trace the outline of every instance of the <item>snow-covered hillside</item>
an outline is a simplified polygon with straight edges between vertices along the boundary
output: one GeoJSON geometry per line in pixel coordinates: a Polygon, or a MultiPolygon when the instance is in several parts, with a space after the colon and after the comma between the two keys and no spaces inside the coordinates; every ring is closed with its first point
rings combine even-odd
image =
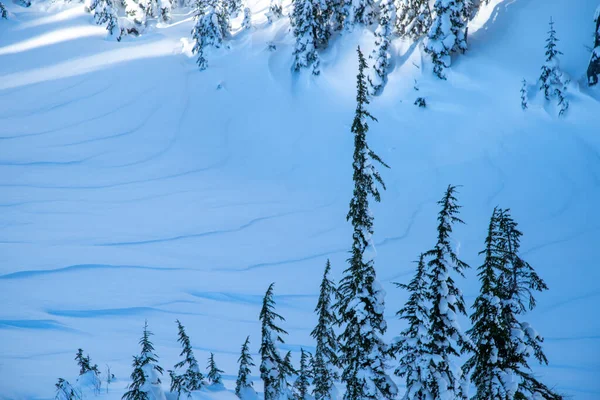
{"type": "MultiPolygon", "coordinates": [[[[301,346],[311,351],[318,287],[327,257],[331,259],[333,276],[339,280],[351,245],[351,228],[345,219],[352,190],[352,137],[350,129],[355,106],[356,45],[371,50],[374,35],[363,28],[334,41],[321,58],[321,76],[291,73],[293,43],[287,18],[267,26],[264,15],[268,1],[250,2],[256,29],[237,33],[227,47],[211,53],[209,69],[200,72],[191,53],[192,14],[174,14],[172,24],[161,23],[138,38],[107,40],[105,27],[96,26],[80,4],[22,7],[6,3],[11,18],[0,21],[0,399],[52,399],[58,377],[76,379],[75,353],[81,346],[104,371],[107,363],[118,380],[111,385],[111,396],[119,399],[129,381],[132,355],[139,353],[138,341],[147,318],[162,366],[169,370],[179,359],[176,318],[185,324],[201,366],[213,351],[230,390],[234,384],[240,346],[249,334],[253,355],[259,351],[259,305],[269,284],[274,281],[277,309],[286,319],[287,345],[297,365],[301,346]]],[[[473,267],[459,283],[469,307],[480,289],[473,269],[480,264],[488,220],[495,205],[510,208],[523,233],[523,254],[551,288],[538,297],[538,306],[527,318],[544,337],[549,367],[533,367],[548,385],[578,400],[600,399],[600,274],[597,251],[600,240],[600,128],[600,91],[584,84],[597,0],[496,0],[486,7],[470,27],[469,50],[456,58],[445,82],[436,78],[419,48],[401,40],[393,41],[392,73],[382,95],[374,98],[369,108],[379,122],[371,124],[369,144],[392,168],[381,171],[388,188],[374,207],[377,274],[385,289],[390,340],[403,326],[394,315],[407,298],[392,282],[408,282],[419,254],[435,244],[437,203],[449,183],[459,185],[462,225],[454,231],[461,257],[473,267]],[[568,113],[562,118],[534,87],[544,60],[544,48],[550,16],[555,22],[563,70],[571,76],[568,113]],[[529,109],[522,111],[519,94],[523,77],[531,84],[529,109]],[[427,109],[412,105],[418,95],[427,98],[427,109]]]]}

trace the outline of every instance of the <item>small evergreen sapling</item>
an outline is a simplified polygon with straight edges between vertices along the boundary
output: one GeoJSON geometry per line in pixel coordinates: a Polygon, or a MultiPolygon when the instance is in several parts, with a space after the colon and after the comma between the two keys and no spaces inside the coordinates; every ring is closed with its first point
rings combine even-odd
{"type": "Polygon", "coordinates": [[[252,13],[250,8],[245,6],[244,11],[244,18],[242,22],[242,29],[244,30],[248,30],[252,28],[252,13]]]}
{"type": "Polygon", "coordinates": [[[598,84],[600,77],[600,5],[596,10],[594,17],[595,32],[594,33],[594,46],[592,50],[589,65],[587,71],[588,84],[591,86],[598,84]]]}
{"type": "Polygon", "coordinates": [[[55,400],[82,400],[82,395],[78,388],[73,387],[70,383],[62,378],[59,378],[57,383],[55,385],[56,389],[55,400]]]}
{"type": "Polygon", "coordinates": [[[288,351],[285,356],[281,361],[278,366],[279,398],[283,400],[295,400],[293,388],[290,382],[290,378],[294,376],[297,372],[293,367],[291,359],[291,351],[288,351]]]}
{"type": "Polygon", "coordinates": [[[207,367],[208,371],[207,378],[210,384],[214,386],[223,386],[222,377],[221,375],[224,371],[218,368],[214,359],[214,355],[211,351],[207,367]]]}
{"type": "Polygon", "coordinates": [[[311,373],[309,367],[310,369],[310,354],[301,348],[300,368],[298,371],[298,376],[294,384],[295,393],[294,400],[310,400],[309,391],[311,373]]]}
{"type": "Polygon", "coordinates": [[[193,352],[190,340],[183,326],[179,320],[176,320],[179,336],[178,341],[182,346],[182,350],[180,354],[184,359],[174,365],[175,370],[184,368],[187,368],[183,374],[179,375],[173,370],[168,371],[171,378],[171,392],[175,392],[179,395],[183,392],[189,395],[190,392],[202,389],[204,376],[200,371],[199,366],[193,352]]]}
{"type": "Polygon", "coordinates": [[[558,55],[563,54],[557,48],[558,39],[554,27],[554,22],[550,18],[550,29],[548,32],[549,36],[546,40],[546,61],[542,67],[542,71],[539,79],[540,91],[542,90],[547,101],[553,96],[558,100],[558,104],[560,108],[559,115],[563,115],[569,107],[569,102],[565,97],[568,83],[569,81],[566,75],[560,70],[558,55]]]}
{"type": "Polygon", "coordinates": [[[527,95],[527,83],[525,79],[523,79],[522,82],[522,86],[520,90],[521,98],[521,106],[523,110],[526,110],[528,108],[527,95]]]}
{"type": "Polygon", "coordinates": [[[100,372],[97,364],[92,364],[89,356],[83,356],[83,351],[80,347],[77,352],[75,359],[80,369],[79,376],[77,382],[80,387],[88,387],[94,391],[97,395],[100,392],[101,384],[100,372]]]}
{"type": "Polygon", "coordinates": [[[89,10],[94,13],[94,19],[97,25],[106,25],[106,28],[110,35],[115,37],[117,41],[120,41],[122,37],[122,31],[119,23],[118,8],[115,0],[92,0],[90,4],[89,10]]]}
{"type": "Polygon", "coordinates": [[[314,388],[312,394],[316,400],[332,400],[335,398],[334,391],[334,383],[338,377],[335,367],[338,363],[338,358],[337,354],[338,346],[336,334],[333,328],[336,323],[336,317],[333,312],[332,307],[332,303],[337,297],[337,291],[334,282],[328,278],[331,267],[330,261],[327,260],[320,288],[320,292],[315,312],[318,317],[318,321],[317,325],[311,333],[316,342],[315,356],[312,364],[313,370],[314,388]]]}
{"type": "Polygon", "coordinates": [[[238,358],[239,368],[238,376],[236,381],[235,394],[241,399],[254,399],[256,396],[251,378],[251,367],[255,366],[249,350],[249,335],[242,346],[240,357],[238,358]]]}
{"type": "Polygon", "coordinates": [[[274,21],[278,20],[283,17],[283,11],[282,7],[281,0],[271,0],[270,3],[268,11],[266,14],[269,23],[273,23],[274,21]]]}

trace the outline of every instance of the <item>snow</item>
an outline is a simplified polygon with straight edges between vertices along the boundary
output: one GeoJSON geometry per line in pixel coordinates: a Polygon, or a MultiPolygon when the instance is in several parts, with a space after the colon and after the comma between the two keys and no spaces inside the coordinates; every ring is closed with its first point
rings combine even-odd
{"type": "MultiPolygon", "coordinates": [[[[286,17],[266,26],[264,14],[269,2],[249,1],[256,29],[240,32],[223,48],[210,53],[209,68],[199,73],[194,58],[182,50],[181,38],[191,41],[192,15],[173,10],[173,23],[154,27],[138,38],[124,38],[121,43],[104,39],[105,32],[76,4],[44,11],[37,4],[26,10],[7,1],[12,19],[0,21],[0,318],[0,397],[10,399],[51,399],[59,376],[75,383],[78,371],[73,358],[78,347],[84,348],[104,373],[107,363],[116,377],[106,397],[119,399],[126,387],[144,319],[148,319],[161,365],[168,370],[180,359],[175,318],[185,324],[199,361],[214,352],[229,391],[234,387],[240,345],[249,334],[256,363],[260,331],[258,314],[263,293],[270,282],[277,282],[277,311],[285,317],[289,338],[282,350],[292,350],[296,365],[300,348],[315,346],[310,338],[323,263],[330,257],[333,277],[340,278],[351,243],[351,228],[345,218],[352,192],[352,136],[349,129],[355,109],[356,46],[372,51],[373,35],[358,28],[333,41],[331,49],[321,54],[321,76],[291,73],[293,42],[286,17]],[[278,50],[267,51],[269,40],[278,50]]],[[[550,366],[533,366],[536,376],[558,391],[582,400],[599,399],[600,319],[594,318],[600,298],[596,248],[600,219],[596,211],[600,190],[599,91],[578,83],[588,64],[595,1],[547,0],[491,3],[490,18],[469,33],[469,51],[455,58],[444,82],[432,76],[425,56],[405,42],[394,41],[390,50],[393,62],[385,89],[367,108],[379,121],[370,123],[369,144],[392,168],[380,170],[387,187],[379,204],[372,201],[377,277],[385,290],[389,340],[405,327],[393,315],[407,299],[391,282],[407,282],[414,272],[413,260],[434,243],[438,200],[449,183],[462,185],[458,197],[464,224],[452,234],[461,241],[461,258],[475,268],[480,262],[487,223],[493,206],[510,207],[523,232],[523,256],[550,286],[527,318],[543,337],[550,366]],[[535,83],[544,60],[544,42],[550,15],[554,16],[561,49],[561,67],[572,79],[569,114],[562,118],[533,102],[523,112],[518,101],[522,78],[535,83]],[[414,107],[414,77],[429,107],[414,107]]],[[[472,269],[457,282],[470,306],[479,289],[472,269]]],[[[234,394],[201,392],[202,398],[224,400],[234,394]]]]}

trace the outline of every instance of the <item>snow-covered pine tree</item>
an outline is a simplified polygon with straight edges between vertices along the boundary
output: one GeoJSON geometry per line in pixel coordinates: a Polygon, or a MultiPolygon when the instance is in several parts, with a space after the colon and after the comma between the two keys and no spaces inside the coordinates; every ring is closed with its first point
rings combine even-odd
{"type": "Polygon", "coordinates": [[[285,321],[284,318],[275,312],[275,302],[273,298],[273,293],[274,283],[271,283],[268,288],[265,294],[259,318],[261,322],[261,341],[260,352],[261,358],[260,371],[264,386],[264,400],[279,400],[281,392],[280,387],[280,366],[283,362],[275,343],[284,343],[281,336],[288,333],[284,330],[276,325],[276,320],[285,321]]]}
{"type": "Polygon", "coordinates": [[[141,349],[140,356],[134,356],[133,363],[133,371],[131,375],[132,383],[128,386],[128,390],[121,398],[125,400],[141,400],[160,399],[165,397],[160,386],[161,383],[160,376],[163,372],[163,368],[158,365],[158,357],[154,352],[154,347],[149,337],[154,334],[149,331],[147,321],[145,321],[143,335],[139,342],[141,349]]]}
{"type": "Polygon", "coordinates": [[[410,294],[406,304],[395,314],[408,323],[408,327],[402,331],[397,341],[392,348],[393,352],[400,361],[395,371],[395,375],[405,379],[406,391],[403,400],[424,400],[430,393],[425,392],[422,380],[423,366],[427,359],[426,338],[429,328],[429,320],[428,285],[424,255],[420,254],[415,275],[411,281],[407,284],[396,283],[397,287],[405,290],[410,294]]]}
{"type": "Polygon", "coordinates": [[[434,73],[441,79],[447,79],[443,70],[451,65],[451,53],[458,51],[465,52],[467,48],[466,33],[466,23],[465,14],[466,0],[436,0],[434,4],[433,20],[426,39],[424,49],[432,58],[434,73]]]}
{"type": "Polygon", "coordinates": [[[310,360],[310,354],[301,347],[300,369],[298,371],[298,376],[294,384],[295,393],[294,394],[294,398],[297,400],[310,400],[309,390],[311,373],[309,364],[310,360]]]}
{"type": "Polygon", "coordinates": [[[242,29],[244,30],[248,30],[252,28],[252,13],[250,8],[245,6],[244,11],[244,18],[242,22],[242,29]]]}
{"type": "Polygon", "coordinates": [[[393,0],[381,0],[380,5],[379,24],[375,31],[375,46],[369,58],[372,60],[372,66],[368,80],[371,88],[370,93],[374,95],[380,94],[387,80],[387,76],[389,65],[391,40],[392,40],[396,17],[396,8],[393,0]]]}
{"type": "Polygon", "coordinates": [[[294,392],[293,387],[290,382],[290,378],[297,374],[296,370],[293,367],[291,357],[291,351],[288,351],[285,356],[279,364],[278,368],[279,384],[279,400],[295,400],[294,392]]]}
{"type": "Polygon", "coordinates": [[[207,378],[211,385],[223,385],[222,381],[222,377],[221,375],[224,371],[218,368],[214,359],[214,355],[211,351],[207,366],[208,371],[207,378]]]}
{"type": "Polygon", "coordinates": [[[396,21],[396,31],[400,36],[410,38],[416,41],[427,34],[432,23],[431,9],[430,9],[428,0],[400,0],[398,12],[398,17],[396,21]]]}
{"type": "Polygon", "coordinates": [[[183,359],[174,365],[175,370],[170,370],[168,371],[171,378],[171,392],[177,393],[181,396],[181,392],[188,394],[193,391],[201,389],[203,385],[203,381],[204,377],[200,370],[199,366],[195,357],[193,351],[189,337],[185,331],[184,327],[179,320],[176,320],[179,336],[177,341],[181,344],[182,348],[180,355],[183,359]],[[186,368],[185,372],[180,375],[176,373],[176,369],[186,368]]]}
{"type": "Polygon", "coordinates": [[[471,382],[475,385],[476,392],[471,400],[498,400],[515,399],[517,378],[508,368],[508,355],[507,346],[510,342],[510,327],[504,320],[502,303],[505,291],[500,277],[508,273],[506,252],[503,245],[506,241],[500,227],[500,220],[502,211],[495,208],[489,223],[487,236],[485,240],[485,249],[479,253],[485,256],[484,262],[478,269],[478,274],[481,285],[480,292],[475,300],[471,316],[472,328],[466,332],[470,337],[474,347],[473,354],[462,368],[466,373],[471,375],[471,382]]]}
{"type": "Polygon", "coordinates": [[[271,0],[270,3],[269,8],[266,14],[269,23],[271,23],[283,17],[283,11],[282,7],[281,0],[271,0]]]}
{"type": "Polygon", "coordinates": [[[75,359],[80,369],[79,376],[77,383],[80,387],[85,386],[95,391],[93,392],[99,393],[101,385],[100,371],[97,364],[92,364],[89,355],[85,356],[83,355],[83,351],[81,348],[77,351],[75,359]]]}
{"type": "Polygon", "coordinates": [[[588,84],[591,86],[595,85],[599,82],[600,78],[600,5],[596,10],[594,17],[595,30],[594,35],[594,46],[587,71],[588,84]]]}
{"type": "Polygon", "coordinates": [[[228,16],[228,18],[236,18],[238,15],[242,10],[243,5],[243,1],[241,0],[223,0],[223,7],[228,16]]]}
{"type": "Polygon", "coordinates": [[[552,18],[550,20],[550,28],[546,42],[546,60],[542,68],[542,72],[539,79],[540,86],[540,90],[544,92],[544,96],[548,101],[552,95],[557,98],[560,107],[559,116],[565,113],[569,106],[569,102],[565,98],[567,87],[569,81],[566,75],[562,72],[560,68],[558,55],[564,54],[557,49],[556,42],[559,41],[556,35],[552,18]]]}
{"type": "Polygon", "coordinates": [[[452,224],[464,222],[457,217],[460,207],[455,196],[456,186],[449,185],[443,197],[438,203],[442,207],[438,215],[437,242],[433,249],[428,251],[423,255],[428,259],[427,266],[427,278],[430,282],[428,291],[431,303],[427,337],[425,345],[429,359],[426,364],[426,369],[423,373],[423,390],[431,395],[433,400],[439,400],[449,398],[456,399],[464,397],[461,386],[462,378],[460,371],[454,364],[455,359],[469,348],[469,340],[463,333],[457,320],[458,314],[466,315],[465,307],[462,293],[456,285],[450,273],[454,272],[461,276],[468,265],[459,259],[451,244],[452,224]]]}
{"type": "Polygon", "coordinates": [[[81,392],[76,388],[74,387],[67,381],[60,377],[55,385],[56,389],[55,400],[81,400],[82,396],[81,392]]]}
{"type": "Polygon", "coordinates": [[[121,41],[121,29],[117,12],[118,8],[115,0],[92,0],[89,7],[90,11],[94,13],[94,19],[97,25],[102,25],[106,24],[106,28],[110,35],[115,37],[117,41],[121,41]]]}
{"type": "Polygon", "coordinates": [[[8,12],[3,3],[1,1],[0,4],[0,18],[7,19],[8,19],[8,12]]]}
{"type": "Polygon", "coordinates": [[[145,25],[148,19],[152,19],[156,18],[166,22],[171,19],[171,4],[170,0],[125,0],[126,10],[126,14],[137,24],[145,25]]]}
{"type": "Polygon", "coordinates": [[[238,376],[236,382],[235,393],[241,400],[250,399],[254,399],[256,396],[251,378],[251,367],[255,366],[249,350],[249,335],[242,346],[240,357],[238,358],[239,366],[238,376]]]}
{"type": "Polygon", "coordinates": [[[520,90],[521,98],[521,106],[523,110],[527,109],[528,108],[527,95],[527,83],[525,79],[523,79],[522,82],[522,86],[520,90]]]}
{"type": "Polygon", "coordinates": [[[200,70],[205,70],[208,66],[208,61],[205,52],[207,47],[211,46],[215,48],[220,48],[224,39],[229,33],[223,30],[229,24],[225,19],[225,14],[219,8],[216,0],[210,0],[205,4],[201,1],[197,2],[196,19],[196,23],[192,31],[192,38],[195,42],[191,52],[198,55],[197,62],[200,70]]]}
{"type": "Polygon", "coordinates": [[[295,39],[293,71],[298,71],[303,68],[312,67],[312,72],[315,76],[320,74],[319,63],[319,57],[316,48],[316,41],[317,21],[315,17],[319,12],[320,0],[292,0],[293,11],[290,17],[290,21],[295,39]]]}
{"type": "Polygon", "coordinates": [[[329,275],[331,267],[330,261],[327,260],[320,288],[320,292],[316,308],[314,310],[318,317],[318,323],[311,333],[316,342],[316,346],[313,364],[313,378],[314,388],[312,394],[316,400],[334,400],[334,383],[338,377],[335,367],[338,363],[337,350],[337,338],[333,328],[337,321],[332,309],[332,301],[337,298],[337,291],[334,282],[329,279],[329,275]]]}
{"type": "Polygon", "coordinates": [[[500,281],[503,288],[501,302],[503,318],[507,330],[510,334],[510,342],[508,346],[504,369],[517,379],[518,386],[514,399],[527,399],[562,400],[563,397],[555,392],[537,379],[532,372],[527,361],[533,356],[540,363],[547,364],[548,361],[541,347],[543,339],[529,323],[520,321],[520,317],[528,310],[532,310],[536,304],[533,292],[539,292],[549,289],[545,283],[530,265],[519,256],[521,232],[517,228],[517,224],[512,218],[509,210],[503,210],[499,216],[499,227],[502,235],[503,251],[506,259],[507,269],[500,277],[500,281]]]}
{"type": "Polygon", "coordinates": [[[340,16],[343,21],[343,26],[346,31],[352,31],[356,25],[371,26],[376,20],[377,15],[375,1],[373,0],[341,0],[340,16]]]}
{"type": "Polygon", "coordinates": [[[365,71],[368,67],[362,52],[358,47],[359,70],[357,78],[357,107],[351,130],[354,136],[353,175],[354,189],[347,218],[353,226],[353,241],[349,264],[339,285],[340,298],[336,306],[343,331],[340,336],[340,363],[343,370],[341,378],[346,387],[344,400],[380,400],[393,398],[397,392],[397,388],[385,370],[388,357],[388,347],[382,338],[387,328],[384,316],[384,291],[377,281],[373,258],[374,252],[372,239],[373,229],[373,217],[369,208],[369,195],[376,201],[380,201],[379,184],[385,189],[382,179],[374,164],[378,163],[388,167],[368,146],[366,136],[368,129],[367,119],[376,120],[364,107],[369,104],[365,71]]]}

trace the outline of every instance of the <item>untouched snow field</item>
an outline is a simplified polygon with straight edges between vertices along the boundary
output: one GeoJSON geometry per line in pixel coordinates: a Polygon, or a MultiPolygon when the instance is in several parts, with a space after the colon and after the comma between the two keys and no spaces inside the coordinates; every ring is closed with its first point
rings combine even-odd
{"type": "MultiPolygon", "coordinates": [[[[345,220],[352,189],[351,166],[353,140],[350,130],[355,104],[356,44],[370,51],[373,35],[360,29],[336,41],[322,57],[321,77],[291,74],[292,41],[287,18],[267,28],[263,15],[268,2],[250,2],[257,30],[236,35],[227,48],[209,54],[209,69],[200,73],[189,53],[192,15],[175,14],[173,24],[159,25],[142,37],[109,42],[80,4],[25,9],[7,3],[12,18],[0,22],[0,399],[50,399],[58,376],[74,382],[78,372],[73,357],[80,346],[103,371],[108,363],[118,380],[112,384],[110,398],[120,398],[128,381],[144,322],[147,318],[161,364],[167,371],[180,358],[175,318],[184,323],[201,364],[212,350],[225,375],[227,388],[233,388],[240,346],[249,333],[254,354],[259,350],[259,304],[269,283],[275,282],[277,309],[286,319],[287,345],[298,364],[300,348],[314,349],[309,334],[316,321],[313,311],[325,262],[330,257],[335,279],[340,278],[351,243],[351,227],[345,220]],[[278,46],[274,53],[266,49],[269,40],[278,46]]],[[[583,85],[597,0],[510,0],[492,2],[470,28],[469,51],[455,60],[446,82],[435,79],[416,46],[395,41],[392,73],[383,95],[374,99],[369,109],[378,119],[369,132],[370,145],[392,168],[381,172],[388,188],[374,207],[377,274],[385,289],[390,339],[403,327],[394,316],[407,297],[391,283],[410,279],[417,255],[435,244],[436,203],[449,183],[461,185],[459,198],[465,223],[454,231],[461,255],[472,267],[467,278],[458,280],[469,306],[479,290],[474,272],[493,206],[510,207],[523,232],[523,255],[546,281],[551,290],[538,296],[538,306],[528,319],[544,337],[550,366],[534,368],[547,384],[578,400],[600,399],[600,300],[598,254],[600,231],[600,91],[583,85]],[[529,110],[521,111],[519,93],[523,77],[532,85],[539,76],[550,15],[555,19],[563,70],[571,76],[569,113],[561,119],[532,86],[529,110]],[[417,95],[427,98],[427,110],[412,105],[417,95]],[[421,91],[412,90],[416,78],[421,91]]]]}

